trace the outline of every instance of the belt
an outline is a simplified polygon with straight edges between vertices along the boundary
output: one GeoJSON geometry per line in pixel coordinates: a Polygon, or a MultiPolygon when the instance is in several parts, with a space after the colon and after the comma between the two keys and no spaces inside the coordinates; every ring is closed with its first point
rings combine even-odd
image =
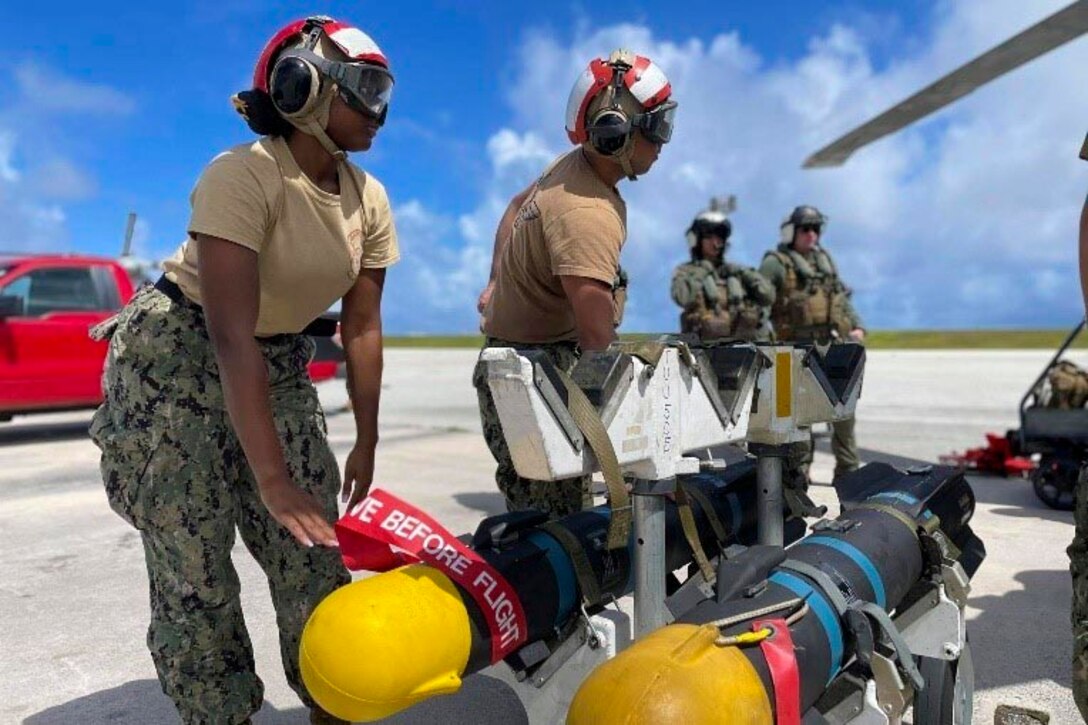
{"type": "MultiPolygon", "coordinates": [[[[163,275],[155,282],[154,287],[175,303],[189,306],[197,310],[202,310],[201,306],[186,297],[178,285],[163,275]]],[[[316,337],[331,337],[336,334],[338,322],[337,318],[322,316],[311,321],[299,334],[303,334],[316,337]]]]}

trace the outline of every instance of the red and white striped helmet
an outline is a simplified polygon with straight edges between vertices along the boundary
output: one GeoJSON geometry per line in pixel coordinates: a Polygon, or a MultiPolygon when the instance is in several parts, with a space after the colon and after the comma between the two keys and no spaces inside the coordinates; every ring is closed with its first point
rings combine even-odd
{"type": "MultiPolygon", "coordinates": [[[[566,130],[572,143],[581,144],[587,142],[587,112],[593,100],[612,82],[615,69],[612,59],[598,58],[592,60],[573,86],[566,109],[566,130]]],[[[648,58],[640,55],[627,55],[631,59],[630,66],[623,75],[623,84],[645,110],[651,110],[668,100],[672,91],[670,83],[662,70],[648,58]]]]}
{"type": "Polygon", "coordinates": [[[317,16],[297,20],[280,29],[267,43],[259,56],[254,72],[253,88],[267,92],[273,61],[285,48],[294,45],[314,23],[321,23],[324,34],[349,60],[372,63],[389,70],[389,61],[372,38],[359,29],[347,23],[323,16],[317,16]]]}

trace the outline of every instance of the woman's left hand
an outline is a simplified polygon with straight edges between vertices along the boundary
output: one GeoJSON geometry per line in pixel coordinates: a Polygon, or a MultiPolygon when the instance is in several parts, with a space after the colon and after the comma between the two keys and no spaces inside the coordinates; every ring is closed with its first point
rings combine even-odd
{"type": "Polygon", "coordinates": [[[345,465],[341,495],[341,501],[346,503],[349,511],[367,495],[372,484],[374,468],[374,461],[375,445],[368,445],[358,442],[348,455],[345,465]]]}

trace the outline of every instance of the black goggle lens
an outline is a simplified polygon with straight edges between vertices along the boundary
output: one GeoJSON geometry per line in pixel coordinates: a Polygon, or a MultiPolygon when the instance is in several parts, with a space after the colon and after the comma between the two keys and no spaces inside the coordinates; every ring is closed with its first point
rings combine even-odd
{"type": "Polygon", "coordinates": [[[338,84],[341,99],[354,110],[384,122],[393,90],[393,77],[385,68],[367,64],[343,63],[333,63],[331,69],[331,76],[338,84]]]}
{"type": "Polygon", "coordinates": [[[664,145],[671,140],[674,124],[675,111],[677,106],[676,102],[668,102],[650,112],[641,114],[636,117],[636,125],[651,142],[664,145]]]}

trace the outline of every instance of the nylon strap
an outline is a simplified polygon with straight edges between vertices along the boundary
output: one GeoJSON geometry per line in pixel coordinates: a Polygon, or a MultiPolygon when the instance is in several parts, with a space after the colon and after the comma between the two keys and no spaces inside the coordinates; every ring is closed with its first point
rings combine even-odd
{"type": "Polygon", "coordinates": [[[860,611],[871,617],[894,648],[899,666],[911,680],[916,690],[921,691],[925,686],[924,680],[915,663],[913,655],[898,629],[887,613],[880,607],[872,603],[858,600],[851,607],[860,611]]]}
{"type": "MultiPolygon", "coordinates": [[[[730,536],[709,499],[702,490],[695,486],[683,486],[684,492],[699,505],[709,522],[715,534],[717,541],[722,545],[730,536]]],[[[682,486],[678,477],[677,482],[678,487],[682,486]]]]}
{"type": "Polygon", "coordinates": [[[568,393],[568,409],[575,423],[584,436],[596,458],[602,472],[609,495],[610,519],[607,534],[607,549],[612,550],[627,547],[631,525],[632,513],[629,496],[621,474],[615,451],[600,416],[585,394],[562,369],[555,368],[568,393]]]}
{"type": "Polygon", "coordinates": [[[915,519],[904,512],[894,507],[888,505],[867,501],[854,507],[856,509],[868,509],[877,511],[891,516],[905,525],[917,539],[919,524],[915,519]]]}
{"type": "Polygon", "coordinates": [[[821,516],[826,513],[826,507],[818,507],[805,492],[794,487],[794,485],[783,485],[782,489],[783,493],[783,497],[791,514],[796,518],[802,519],[813,516],[821,516]]]}
{"type": "Polygon", "coordinates": [[[683,532],[706,582],[712,586],[716,581],[716,574],[707,557],[700,540],[695,520],[687,494],[678,477],[677,477],[674,497],[677,505],[683,532]]]}
{"type": "Polygon", "coordinates": [[[659,363],[665,349],[672,347],[676,349],[680,358],[690,367],[695,368],[696,362],[689,346],[683,342],[675,340],[667,342],[651,341],[618,343],[613,343],[613,348],[642,360],[649,365],[656,367],[659,363]]]}
{"type": "Polygon", "coordinates": [[[850,605],[845,596],[828,574],[817,567],[802,561],[788,559],[779,565],[779,569],[787,569],[807,577],[816,583],[835,608],[840,619],[844,617],[850,605]]]}
{"type": "Polygon", "coordinates": [[[784,619],[764,619],[753,622],[751,631],[756,632],[768,627],[773,630],[772,635],[761,641],[759,646],[769,669],[774,690],[775,720],[776,725],[801,725],[800,680],[794,645],[788,625],[784,619]]]}
{"type": "Polygon", "coordinates": [[[578,538],[566,528],[557,522],[549,521],[538,527],[555,538],[570,556],[571,560],[582,597],[582,602],[587,608],[597,606],[601,601],[601,595],[597,579],[587,556],[584,548],[578,538]]]}
{"type": "Polygon", "coordinates": [[[873,619],[895,649],[899,666],[919,690],[924,682],[915,664],[910,650],[888,614],[878,605],[858,599],[848,602],[842,592],[830,577],[822,570],[805,562],[788,560],[779,567],[791,570],[812,579],[820,588],[821,593],[825,594],[835,608],[841,620],[845,620],[845,616],[848,609],[861,611],[873,619]]]}

